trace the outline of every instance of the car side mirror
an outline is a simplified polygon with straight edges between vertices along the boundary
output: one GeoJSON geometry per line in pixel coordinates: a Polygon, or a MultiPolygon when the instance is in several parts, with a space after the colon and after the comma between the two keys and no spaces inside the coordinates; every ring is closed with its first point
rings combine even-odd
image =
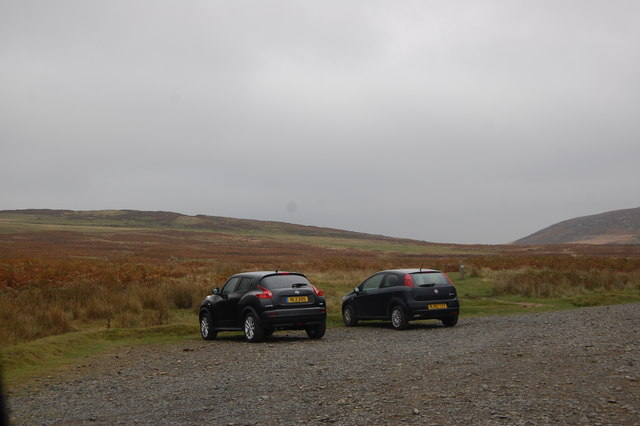
{"type": "Polygon", "coordinates": [[[354,290],[354,291],[356,294],[360,294],[361,293],[361,289],[359,287],[355,287],[354,290]]]}
{"type": "Polygon", "coordinates": [[[212,294],[215,295],[219,295],[220,291],[219,288],[215,288],[212,290],[212,294]]]}

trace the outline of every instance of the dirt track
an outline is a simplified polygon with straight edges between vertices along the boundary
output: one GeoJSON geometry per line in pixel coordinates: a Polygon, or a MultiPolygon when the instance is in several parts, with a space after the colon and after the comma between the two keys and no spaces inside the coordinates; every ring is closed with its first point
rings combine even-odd
{"type": "Polygon", "coordinates": [[[140,423],[279,424],[306,423],[367,424],[640,424],[640,303],[524,316],[462,319],[456,327],[445,328],[435,323],[414,324],[408,331],[398,332],[385,325],[329,329],[322,341],[309,341],[303,332],[279,332],[262,344],[249,344],[234,336],[211,342],[196,340],[174,345],[122,349],[86,363],[63,376],[44,377],[34,384],[8,392],[12,421],[17,424],[125,424],[140,423]]]}

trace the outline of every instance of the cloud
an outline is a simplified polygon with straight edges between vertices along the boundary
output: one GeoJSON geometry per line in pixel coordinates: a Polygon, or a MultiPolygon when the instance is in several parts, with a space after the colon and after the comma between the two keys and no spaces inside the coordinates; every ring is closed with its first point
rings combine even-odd
{"type": "Polygon", "coordinates": [[[57,2],[11,1],[0,5],[0,50],[4,59],[0,72],[0,170],[1,208],[136,208],[287,221],[444,242],[493,243],[514,240],[559,220],[636,205],[638,143],[640,31],[635,18],[640,8],[635,2],[600,3],[595,1],[543,2],[322,2],[191,1],[87,2],[67,0],[57,2]]]}

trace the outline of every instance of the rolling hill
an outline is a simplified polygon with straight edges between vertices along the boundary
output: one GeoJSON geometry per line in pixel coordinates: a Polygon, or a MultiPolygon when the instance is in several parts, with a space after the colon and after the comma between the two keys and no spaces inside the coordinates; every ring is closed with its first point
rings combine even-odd
{"type": "Polygon", "coordinates": [[[39,227],[46,226],[101,227],[116,228],[192,230],[235,233],[239,232],[268,233],[346,238],[389,239],[389,237],[328,228],[300,225],[281,222],[231,218],[227,217],[199,215],[191,216],[178,213],[162,211],[114,210],[77,211],[69,210],[34,209],[8,210],[0,211],[0,225],[8,226],[12,223],[16,225],[39,227]]]}
{"type": "Polygon", "coordinates": [[[559,244],[640,244],[640,208],[618,210],[576,218],[557,223],[518,240],[513,244],[522,245],[559,244]]]}
{"type": "MultiPolygon", "coordinates": [[[[491,252],[491,248],[436,243],[349,231],[345,230],[272,221],[266,221],[202,215],[191,216],[178,213],[162,211],[112,210],[81,211],[41,209],[0,210],[0,240],[31,242],[32,247],[45,244],[35,239],[77,238],[85,244],[91,240],[102,242],[107,238],[122,240],[135,238],[141,242],[149,242],[157,238],[174,240],[178,238],[207,241],[207,250],[211,250],[211,244],[220,249],[224,246],[231,250],[235,247],[260,244],[299,244],[299,250],[307,250],[321,247],[330,250],[360,250],[380,252],[428,253],[436,255],[482,253],[491,252]]],[[[277,250],[286,250],[283,246],[277,250]]]]}

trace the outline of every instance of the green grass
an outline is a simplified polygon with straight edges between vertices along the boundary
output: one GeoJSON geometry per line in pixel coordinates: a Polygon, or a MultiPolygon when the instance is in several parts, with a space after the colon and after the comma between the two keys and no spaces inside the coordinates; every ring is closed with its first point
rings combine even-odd
{"type": "Polygon", "coordinates": [[[32,377],[45,374],[49,372],[62,369],[94,355],[118,347],[155,343],[168,343],[199,338],[196,321],[192,324],[177,324],[135,329],[107,329],[96,331],[85,331],[52,336],[30,342],[10,346],[0,350],[3,368],[3,377],[8,387],[28,381],[32,377]]]}
{"type": "Polygon", "coordinates": [[[247,236],[259,236],[283,242],[305,244],[317,247],[336,249],[342,249],[383,252],[392,252],[406,254],[419,254],[445,256],[468,255],[486,255],[494,252],[490,248],[482,249],[451,245],[424,243],[410,240],[402,241],[394,239],[343,238],[339,237],[329,237],[313,235],[302,235],[272,232],[268,230],[262,231],[251,231],[229,232],[231,234],[247,236]]]}
{"type": "Polygon", "coordinates": [[[448,274],[456,284],[461,305],[461,317],[467,317],[501,315],[511,315],[573,309],[581,307],[609,305],[627,303],[640,302],[640,293],[637,289],[605,290],[598,289],[580,294],[569,295],[564,297],[544,298],[525,297],[516,295],[493,296],[492,291],[494,287],[494,283],[491,279],[476,277],[461,280],[459,273],[448,274]]]}

